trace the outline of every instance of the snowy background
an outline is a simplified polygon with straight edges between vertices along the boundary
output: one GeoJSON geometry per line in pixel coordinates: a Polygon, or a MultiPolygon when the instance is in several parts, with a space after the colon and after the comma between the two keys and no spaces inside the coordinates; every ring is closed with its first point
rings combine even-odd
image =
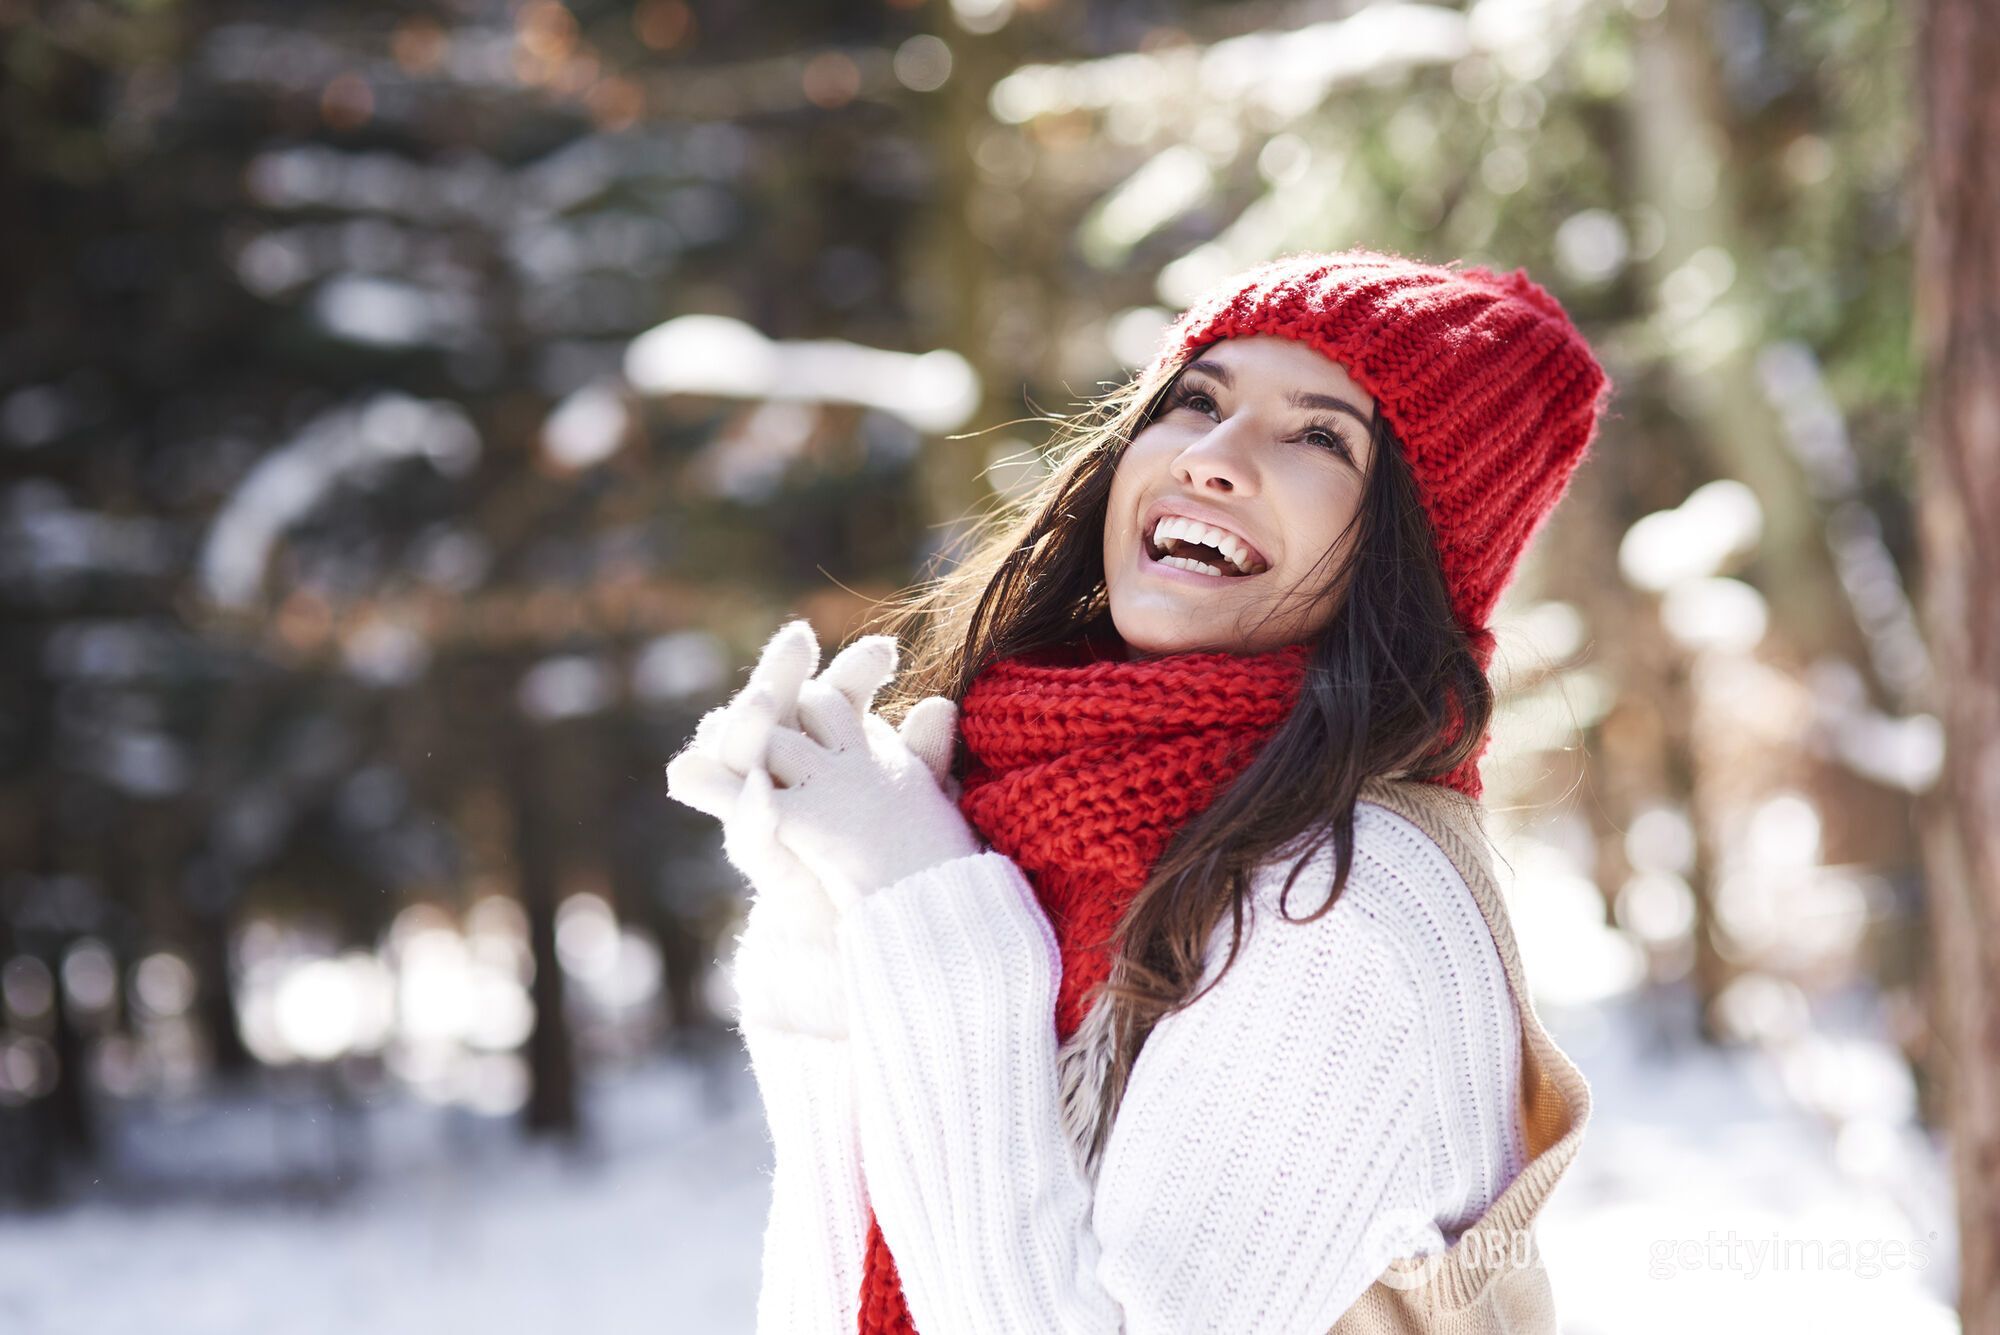
{"type": "Polygon", "coordinates": [[[1578,321],[1619,388],[1602,436],[1496,615],[1494,809],[1535,813],[1516,925],[1549,1021],[1596,1088],[1596,1119],[1540,1230],[1570,1332],[1949,1332],[1956,1252],[1947,1164],[1917,1110],[1946,1070],[1924,830],[1946,742],[1919,605],[1920,359],[1912,339],[1919,88],[1911,7],[1865,0],[1475,0],[1460,4],[907,0],[858,6],[647,0],[197,5],[65,0],[0,6],[8,101],[0,141],[0,574],[0,1335],[749,1331],[770,1162],[754,1086],[700,974],[739,906],[711,824],[666,801],[659,769],[786,619],[843,643],[996,500],[1025,498],[1049,476],[1046,422],[1149,358],[1168,319],[1211,283],[1272,255],[1353,243],[1532,274],[1578,321]]]}
{"type": "MultiPolygon", "coordinates": [[[[669,1057],[590,1084],[587,1151],[571,1158],[524,1148],[509,1122],[388,1095],[349,1111],[303,1090],[124,1113],[119,1181],[54,1214],[0,1217],[0,1331],[30,1335],[334,1335],[423,1335],[561,1329],[604,1335],[751,1331],[770,1151],[747,1062],[734,1045],[669,1057]],[[370,1162],[366,1181],[346,1181],[344,1163],[370,1162]],[[302,1182],[332,1184],[316,1200],[302,1182]]],[[[1835,1016],[1789,1052],[1708,1049],[1660,1018],[1678,1013],[1673,996],[1627,996],[1547,1011],[1555,1036],[1591,1078],[1597,1105],[1583,1154],[1543,1214],[1541,1241],[1570,1335],[1793,1330],[1941,1335],[1960,1329],[1950,1304],[1954,1247],[1941,1152],[1897,1112],[1907,1080],[1894,1052],[1860,1023],[1843,1033],[1835,1016]]]]}

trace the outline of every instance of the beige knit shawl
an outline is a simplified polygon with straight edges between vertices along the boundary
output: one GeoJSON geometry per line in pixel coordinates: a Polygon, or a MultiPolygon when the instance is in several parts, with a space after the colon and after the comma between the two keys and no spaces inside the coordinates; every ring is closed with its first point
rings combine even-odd
{"type": "MultiPolygon", "coordinates": [[[[1375,777],[1365,782],[1357,800],[1378,805],[1416,824],[1447,855],[1471,889],[1495,942],[1520,1017],[1522,1066],[1521,1095],[1528,1161],[1522,1171],[1448,1250],[1440,1254],[1394,1260],[1332,1328],[1328,1335],[1557,1335],[1554,1297],[1532,1229],[1540,1209],[1578,1151],[1591,1112],[1591,1090],[1577,1067],[1548,1034],[1534,1008],[1505,903],[1494,875],[1479,802],[1448,787],[1375,777]]],[[[1079,1164],[1093,1177],[1097,1163],[1086,1147],[1106,1068],[1106,1007],[1098,1003],[1059,1051],[1064,1123],[1079,1164]]]]}

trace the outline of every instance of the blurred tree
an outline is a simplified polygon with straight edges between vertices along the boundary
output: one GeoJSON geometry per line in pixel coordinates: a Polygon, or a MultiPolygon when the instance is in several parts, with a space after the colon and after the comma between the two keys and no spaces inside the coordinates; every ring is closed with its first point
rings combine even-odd
{"type": "MultiPolygon", "coordinates": [[[[1807,677],[1830,673],[1899,716],[1920,708],[1921,647],[1887,631],[1912,562],[1905,447],[1909,391],[1901,13],[1876,1],[1353,6],[954,4],[758,8],[726,3],[142,6],[74,0],[46,12],[0,6],[8,57],[0,229],[0,582],[8,705],[0,732],[0,956],[57,971],[67,951],[106,941],[127,977],[156,950],[193,965],[192,1028],[211,1069],[261,1073],[242,1032],[245,928],[320,929],[332,946],[373,947],[406,909],[513,898],[533,965],[521,1116],[535,1129],[574,1130],[590,989],[564,973],[560,909],[575,884],[608,884],[619,918],[659,937],[663,1017],[683,1035],[712,1023],[709,963],[740,904],[711,827],[664,800],[658,767],[786,613],[810,614],[829,647],[934,551],[968,510],[1041,466],[1040,426],[1011,427],[1026,409],[1055,411],[1142,361],[1169,310],[1224,272],[1285,250],[1365,244],[1534,272],[1582,322],[1620,384],[1599,460],[1508,609],[1575,625],[1561,654],[1502,683],[1521,759],[1495,788],[1527,810],[1560,802],[1589,752],[1586,858],[1612,912],[1635,872],[1624,835],[1635,813],[1659,805],[1697,826],[1685,879],[1697,926],[1658,951],[1663,982],[1691,976],[1703,1019],[1738,975],[1776,973],[1801,992],[1856,961],[1779,959],[1720,930],[1745,807],[1784,780],[1839,808],[1830,861],[1906,870],[1900,804],[1922,777],[1874,771],[1807,677]],[[1770,634],[1733,676],[1704,676],[1655,595],[1611,575],[1635,525],[1730,477],[1751,484],[1765,538],[1706,572],[1769,618],[1770,634]],[[874,395],[809,397],[769,367],[808,366],[857,351],[962,353],[971,436],[918,412],[919,358],[880,363],[874,395]],[[683,329],[670,370],[709,377],[664,391],[633,370],[663,320],[683,329]],[[1792,734],[1730,726],[1747,682],[1783,698],[1792,734]],[[1550,699],[1574,706],[1558,727],[1531,718],[1550,699]]],[[[34,1080],[0,1095],[0,1138],[25,1116],[39,1145],[86,1118],[81,1057],[55,1010],[0,1025],[34,1080]]],[[[134,1034],[160,1019],[127,995],[134,1034]]]]}
{"type": "Polygon", "coordinates": [[[1939,671],[1939,708],[1948,726],[1947,781],[1922,809],[1927,874],[1938,964],[1937,1004],[1949,1060],[1946,1076],[1960,1234],[1960,1314],[1966,1332],[2000,1330],[2000,466],[2000,195],[2000,27],[1990,5],[1973,0],[1927,0],[1920,13],[1921,212],[1917,239],[1916,344],[1922,360],[1924,408],[1919,448],[1921,534],[1926,570],[1925,616],[1939,671]]]}

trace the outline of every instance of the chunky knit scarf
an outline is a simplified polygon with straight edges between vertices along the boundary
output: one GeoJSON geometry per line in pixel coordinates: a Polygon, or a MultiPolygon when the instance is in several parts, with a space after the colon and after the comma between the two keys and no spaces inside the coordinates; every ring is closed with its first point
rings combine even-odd
{"type": "MultiPolygon", "coordinates": [[[[1126,661],[1113,635],[1100,636],[999,662],[980,674],[960,704],[960,727],[971,761],[963,782],[960,810],[993,850],[1006,854],[1026,872],[1059,943],[1062,968],[1055,1017],[1058,1039],[1067,1041],[1083,1021],[1092,989],[1108,975],[1114,952],[1109,938],[1171,838],[1187,820],[1199,814],[1244,770],[1296,701],[1308,650],[1299,644],[1255,656],[1205,651],[1126,661]]],[[[914,1330],[879,1223],[870,1219],[859,1326],[864,1335],[913,1335],[914,1330]]]]}

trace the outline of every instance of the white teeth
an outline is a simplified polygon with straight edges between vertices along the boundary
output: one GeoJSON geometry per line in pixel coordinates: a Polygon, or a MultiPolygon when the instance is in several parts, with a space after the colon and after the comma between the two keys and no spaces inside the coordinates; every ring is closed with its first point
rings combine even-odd
{"type": "Polygon", "coordinates": [[[1157,563],[1218,577],[1223,577],[1223,572],[1213,565],[1178,556],[1166,556],[1159,559],[1157,563]]]}
{"type": "Polygon", "coordinates": [[[1206,544],[1216,548],[1242,573],[1248,573],[1252,559],[1247,547],[1233,535],[1212,526],[1177,515],[1167,515],[1160,519],[1153,531],[1154,546],[1163,546],[1170,538],[1206,544]]]}

